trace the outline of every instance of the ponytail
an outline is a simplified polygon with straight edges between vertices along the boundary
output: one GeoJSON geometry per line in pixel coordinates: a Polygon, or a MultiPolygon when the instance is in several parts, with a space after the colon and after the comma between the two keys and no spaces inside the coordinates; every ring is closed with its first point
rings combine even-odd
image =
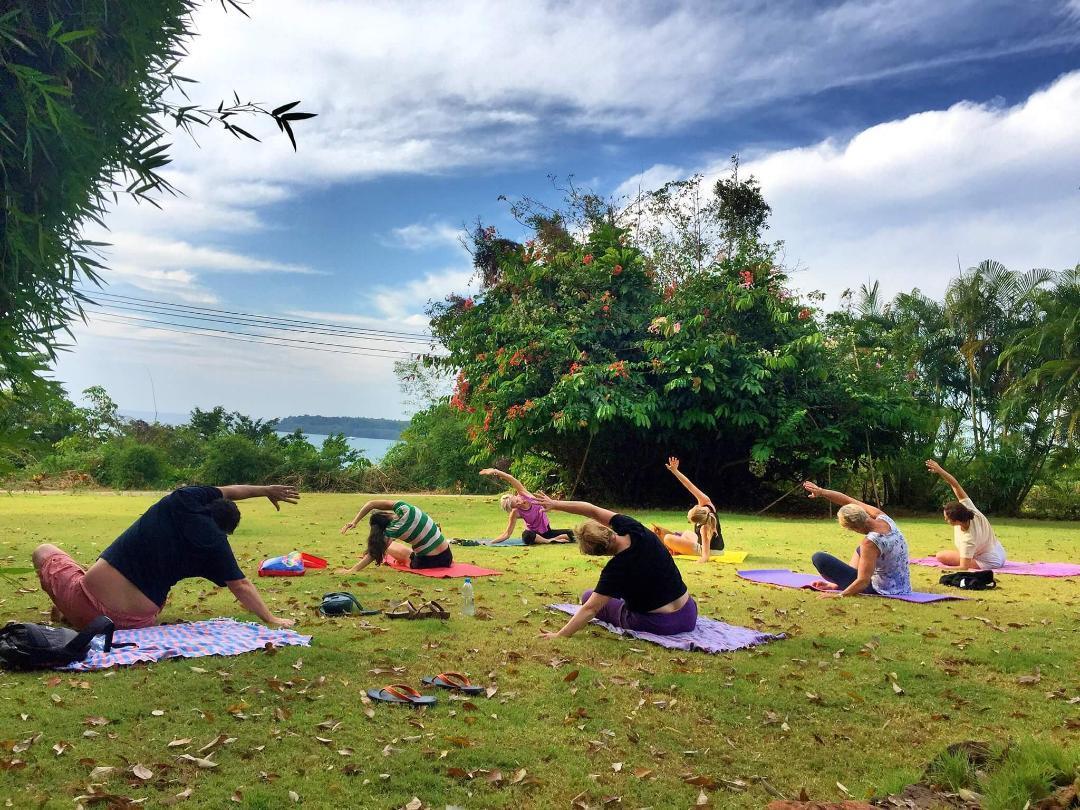
{"type": "Polygon", "coordinates": [[[372,513],[369,522],[370,529],[367,541],[367,553],[377,565],[381,565],[390,542],[385,533],[386,528],[393,519],[394,514],[386,511],[377,511],[372,513]]]}

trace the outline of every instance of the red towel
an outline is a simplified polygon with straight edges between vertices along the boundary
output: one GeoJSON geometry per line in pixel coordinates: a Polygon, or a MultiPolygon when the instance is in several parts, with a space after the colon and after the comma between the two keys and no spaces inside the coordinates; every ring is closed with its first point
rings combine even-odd
{"type": "Polygon", "coordinates": [[[455,562],[449,567],[421,569],[410,568],[388,554],[386,558],[387,565],[393,569],[429,577],[440,578],[453,578],[476,577],[501,574],[502,572],[465,563],[455,562]]]}

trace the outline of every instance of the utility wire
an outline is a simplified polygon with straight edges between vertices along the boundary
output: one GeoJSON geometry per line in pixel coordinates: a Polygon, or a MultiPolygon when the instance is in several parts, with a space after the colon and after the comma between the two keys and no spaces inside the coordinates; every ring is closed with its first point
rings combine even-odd
{"type": "Polygon", "coordinates": [[[271,316],[261,314],[174,303],[94,290],[87,290],[82,293],[88,297],[91,303],[97,303],[92,299],[97,298],[117,300],[124,303],[150,304],[177,310],[224,316],[234,316],[290,325],[311,326],[349,331],[359,334],[384,335],[421,340],[426,342],[430,340],[430,336],[425,334],[392,330],[371,329],[362,327],[356,327],[320,321],[271,316]]]}
{"type": "Polygon", "coordinates": [[[128,312],[157,316],[173,317],[178,319],[202,321],[217,324],[308,334],[327,335],[333,337],[399,344],[416,343],[430,346],[430,341],[416,338],[401,338],[376,335],[354,335],[348,332],[342,332],[320,328],[308,328],[293,326],[279,326],[266,324],[261,321],[209,315],[189,314],[154,305],[131,305],[124,303],[102,302],[94,305],[95,311],[117,314],[128,312]]]}
{"type": "Polygon", "coordinates": [[[167,322],[102,312],[96,316],[111,322],[141,325],[157,330],[210,337],[220,339],[290,348],[306,349],[334,353],[392,359],[396,356],[415,356],[417,352],[377,348],[371,351],[356,350],[360,347],[348,345],[256,334],[167,322]],[[372,351],[382,352],[378,355],[372,351]]]}

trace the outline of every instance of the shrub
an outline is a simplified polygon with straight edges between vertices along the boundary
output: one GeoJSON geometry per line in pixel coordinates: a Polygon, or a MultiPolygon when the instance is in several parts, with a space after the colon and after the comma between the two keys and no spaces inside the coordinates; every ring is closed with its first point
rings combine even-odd
{"type": "Polygon", "coordinates": [[[100,471],[97,477],[102,483],[120,489],[150,488],[161,483],[166,474],[167,464],[163,453],[155,447],[128,441],[108,442],[103,449],[100,471]]]}
{"type": "Polygon", "coordinates": [[[261,483],[269,478],[278,466],[275,456],[266,449],[257,445],[249,439],[239,435],[220,435],[208,441],[206,457],[200,472],[200,479],[210,485],[225,485],[237,483],[261,483]]]}

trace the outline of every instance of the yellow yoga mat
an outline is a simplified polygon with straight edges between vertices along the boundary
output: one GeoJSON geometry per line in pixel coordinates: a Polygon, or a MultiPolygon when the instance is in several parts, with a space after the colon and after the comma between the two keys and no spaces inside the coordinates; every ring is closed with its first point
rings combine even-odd
{"type": "MultiPolygon", "coordinates": [[[[713,553],[710,557],[710,562],[715,562],[733,564],[740,564],[744,562],[748,556],[748,552],[736,551],[725,551],[718,554],[713,553]]],[[[674,555],[675,560],[695,560],[699,558],[695,555],[674,555]]]]}

